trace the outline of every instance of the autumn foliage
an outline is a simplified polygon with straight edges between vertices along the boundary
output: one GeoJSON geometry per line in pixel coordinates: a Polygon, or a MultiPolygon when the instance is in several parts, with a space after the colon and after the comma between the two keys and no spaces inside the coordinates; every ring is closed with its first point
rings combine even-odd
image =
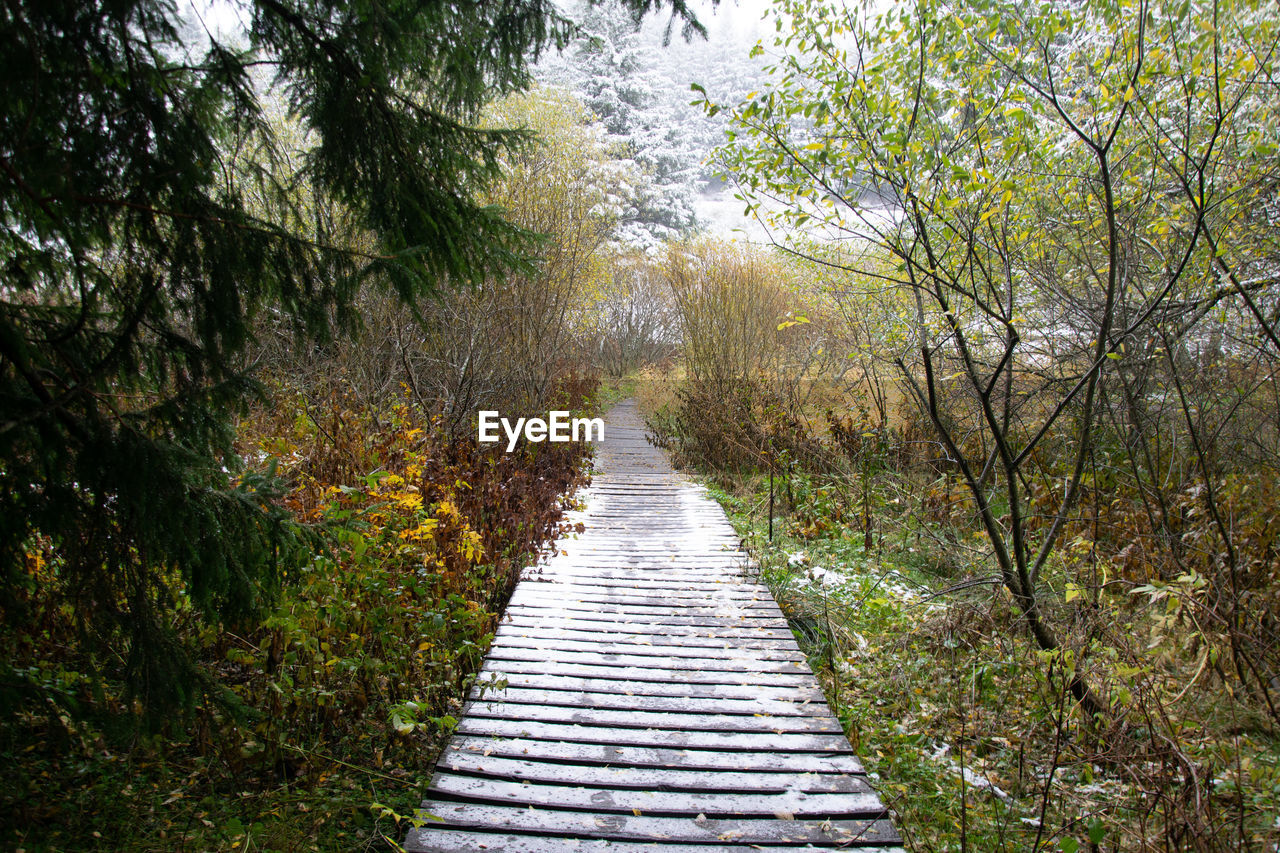
{"type": "Polygon", "coordinates": [[[263,588],[265,619],[216,625],[197,617],[176,580],[170,591],[177,614],[176,638],[201,668],[203,696],[189,716],[148,722],[120,680],[124,664],[107,643],[90,641],[58,570],[60,557],[47,541],[36,542],[27,558],[27,594],[19,605],[27,620],[3,638],[10,655],[0,696],[9,712],[0,728],[0,749],[10,770],[0,799],[0,825],[23,828],[5,844],[41,838],[59,849],[93,837],[87,848],[177,849],[169,845],[191,843],[202,849],[255,831],[280,843],[322,832],[337,838],[370,838],[381,832],[367,808],[389,783],[415,784],[452,727],[521,567],[558,529],[564,496],[580,478],[581,444],[522,446],[510,455],[448,436],[439,419],[427,417],[402,398],[377,411],[335,396],[322,405],[284,396],[240,424],[241,453],[287,485],[278,502],[300,524],[313,556],[296,569],[282,569],[277,589],[263,588]],[[318,792],[339,787],[341,807],[284,814],[279,811],[281,785],[298,790],[304,803],[329,802],[318,792]],[[160,810],[160,816],[140,823],[120,820],[119,791],[127,776],[131,804],[160,810]],[[209,799],[234,788],[238,798],[227,805],[209,799]],[[55,783],[67,792],[58,800],[40,794],[55,783]]]}

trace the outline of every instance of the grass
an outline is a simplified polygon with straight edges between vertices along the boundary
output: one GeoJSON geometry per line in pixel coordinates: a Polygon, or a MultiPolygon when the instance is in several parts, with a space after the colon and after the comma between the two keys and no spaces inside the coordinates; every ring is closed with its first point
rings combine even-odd
{"type": "MultiPolygon", "coordinates": [[[[980,548],[963,546],[954,530],[928,524],[881,500],[871,550],[865,548],[862,526],[845,518],[831,491],[805,481],[792,486],[794,503],[777,512],[769,539],[767,478],[741,478],[735,487],[710,486],[758,564],[762,578],[777,598],[855,749],[911,850],[964,851],[1187,849],[1194,843],[1197,849],[1274,849],[1280,830],[1274,811],[1279,780],[1275,741],[1262,735],[1251,741],[1238,733],[1184,741],[1180,749],[1196,767],[1221,767],[1244,760],[1251,773],[1230,773],[1192,810],[1194,794],[1176,770],[1136,727],[1124,737],[1094,730],[1072,706],[1063,661],[1032,650],[1008,594],[987,579],[980,548]],[[1185,825],[1196,814],[1206,825],[1185,825]]],[[[1089,652],[1122,671],[1124,656],[1099,637],[1089,652]]]]}

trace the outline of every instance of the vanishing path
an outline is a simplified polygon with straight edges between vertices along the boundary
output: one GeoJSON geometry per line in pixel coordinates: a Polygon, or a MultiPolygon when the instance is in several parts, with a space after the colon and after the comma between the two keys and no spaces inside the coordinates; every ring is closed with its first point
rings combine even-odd
{"type": "Polygon", "coordinates": [[[884,849],[900,842],[769,591],[744,575],[745,558],[720,506],[673,472],[663,453],[648,444],[634,402],[628,400],[609,413],[592,486],[583,491],[585,533],[558,541],[556,553],[528,571],[513,594],[480,679],[506,685],[475,692],[438,765],[422,809],[440,819],[408,834],[406,849],[436,853],[593,851],[691,853],[737,850],[884,849]]]}

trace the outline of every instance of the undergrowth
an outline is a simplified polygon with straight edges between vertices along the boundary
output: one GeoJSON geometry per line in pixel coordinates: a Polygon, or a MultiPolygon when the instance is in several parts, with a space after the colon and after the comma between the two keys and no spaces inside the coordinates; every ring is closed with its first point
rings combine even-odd
{"type": "MultiPolygon", "coordinates": [[[[911,850],[1022,851],[1234,849],[1273,850],[1280,839],[1280,751],[1265,727],[1219,693],[1183,690],[1176,703],[1137,662],[1152,639],[1152,613],[1124,592],[1098,602],[1111,628],[1093,630],[1081,653],[1123,717],[1117,729],[1101,730],[1076,709],[1068,688],[1072,660],[1035,651],[1022,635],[1018,612],[1009,596],[984,567],[982,550],[935,511],[931,518],[883,477],[877,482],[875,537],[866,536],[858,487],[800,472],[789,485],[774,481],[775,517],[770,537],[768,477],[757,474],[711,490],[726,509],[790,622],[848,735],[911,850]],[[1171,728],[1181,734],[1175,743],[1161,734],[1171,728]],[[1145,717],[1157,712],[1166,716],[1157,724],[1145,717]]],[[[1190,668],[1180,671],[1183,685],[1194,680],[1190,668]]]]}
{"type": "Polygon", "coordinates": [[[456,439],[403,398],[382,410],[364,409],[339,396],[320,402],[283,393],[276,406],[257,410],[241,427],[241,451],[251,470],[272,471],[288,485],[281,502],[304,528],[314,556],[284,575],[264,618],[240,625],[204,623],[184,601],[180,586],[169,590],[176,604],[175,636],[201,668],[200,698],[191,711],[156,721],[129,699],[119,679],[122,648],[86,643],[59,577],[59,557],[51,539],[33,543],[26,565],[34,581],[27,611],[37,615],[5,639],[4,680],[11,707],[0,721],[0,760],[6,769],[0,791],[0,846],[24,851],[206,851],[395,850],[436,756],[450,732],[524,561],[558,530],[563,497],[584,469],[579,445],[525,445],[510,454],[456,439]]]}

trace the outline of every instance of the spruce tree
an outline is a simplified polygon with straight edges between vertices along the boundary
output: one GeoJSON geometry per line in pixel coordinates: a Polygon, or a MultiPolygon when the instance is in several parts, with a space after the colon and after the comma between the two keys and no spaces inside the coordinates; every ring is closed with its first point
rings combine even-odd
{"type": "MultiPolygon", "coordinates": [[[[498,154],[524,139],[518,131],[476,129],[474,120],[488,96],[526,84],[527,60],[567,35],[567,23],[546,0],[355,0],[255,0],[244,45],[183,39],[178,5],[170,0],[21,0],[0,6],[0,203],[4,222],[0,267],[0,604],[7,633],[23,624],[26,552],[36,534],[53,540],[59,573],[83,619],[84,640],[110,643],[134,693],[154,707],[191,702],[197,675],[168,628],[174,608],[187,600],[211,620],[252,616],[297,545],[264,480],[243,475],[231,449],[231,415],[256,388],[241,358],[263,313],[286,318],[303,340],[321,340],[343,330],[357,286],[377,279],[411,303],[446,282],[472,281],[519,263],[528,245],[500,214],[473,201],[498,167],[498,154]],[[350,210],[376,247],[358,252],[314,238],[297,203],[296,185],[350,210]],[[282,143],[263,108],[263,70],[312,140],[303,170],[286,176],[275,165],[282,143]]],[[[671,0],[672,16],[695,24],[681,0],[671,0]]],[[[658,7],[654,0],[632,0],[638,14],[658,7]]]]}

